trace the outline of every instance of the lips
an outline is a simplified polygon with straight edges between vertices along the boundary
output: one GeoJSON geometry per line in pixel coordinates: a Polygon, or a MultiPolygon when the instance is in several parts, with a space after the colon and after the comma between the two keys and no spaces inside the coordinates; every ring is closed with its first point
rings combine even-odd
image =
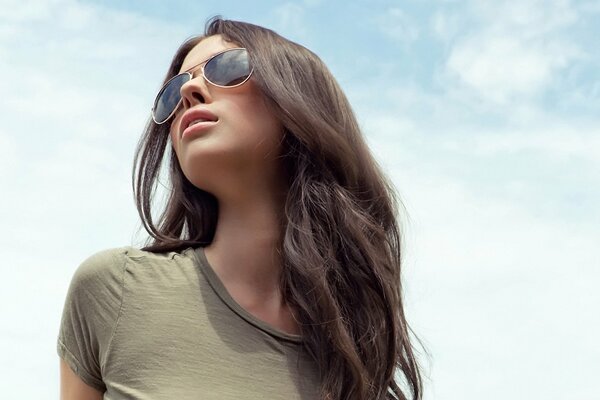
{"type": "Polygon", "coordinates": [[[214,122],[218,121],[218,117],[209,111],[205,109],[195,108],[197,109],[190,109],[184,113],[181,121],[180,128],[180,137],[187,128],[193,123],[200,121],[210,122],[214,122]]]}

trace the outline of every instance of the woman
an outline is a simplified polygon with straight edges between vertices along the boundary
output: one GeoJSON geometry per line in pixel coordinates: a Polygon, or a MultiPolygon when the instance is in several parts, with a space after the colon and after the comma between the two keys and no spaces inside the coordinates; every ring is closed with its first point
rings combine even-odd
{"type": "Polygon", "coordinates": [[[76,271],[67,295],[57,346],[61,361],[61,398],[150,399],[184,398],[247,399],[421,399],[421,377],[409,338],[402,305],[400,231],[397,221],[397,200],[392,187],[368,150],[348,101],[323,62],[309,50],[259,26],[217,18],[209,21],[204,35],[187,40],[175,54],[135,157],[134,186],[139,213],[153,241],[141,249],[125,247],[101,251],[86,259],[76,271]],[[170,196],[157,226],[152,219],[151,198],[166,150],[172,150],[169,156],[170,196]],[[394,372],[408,384],[399,388],[394,372]]]}

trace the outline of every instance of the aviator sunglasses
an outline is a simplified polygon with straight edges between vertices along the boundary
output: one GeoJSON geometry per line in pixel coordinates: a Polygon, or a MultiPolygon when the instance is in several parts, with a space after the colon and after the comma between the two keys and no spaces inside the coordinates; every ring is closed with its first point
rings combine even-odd
{"type": "Polygon", "coordinates": [[[231,88],[239,86],[246,82],[251,76],[253,69],[250,64],[246,48],[231,48],[215,54],[206,60],[175,76],[170,79],[165,84],[158,93],[152,109],[152,118],[156,124],[163,124],[175,113],[182,101],[181,89],[184,84],[192,79],[194,70],[200,67],[202,75],[206,81],[215,86],[223,88],[231,88]]]}

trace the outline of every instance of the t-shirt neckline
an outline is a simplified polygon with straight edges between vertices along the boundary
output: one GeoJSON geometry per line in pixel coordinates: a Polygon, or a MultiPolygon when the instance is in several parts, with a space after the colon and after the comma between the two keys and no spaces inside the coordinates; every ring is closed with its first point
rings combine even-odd
{"type": "Polygon", "coordinates": [[[299,344],[303,342],[301,335],[297,335],[284,332],[257,318],[242,307],[230,294],[206,258],[203,247],[196,247],[193,252],[200,269],[215,292],[227,306],[233,310],[237,314],[249,323],[256,327],[277,338],[293,342],[299,344]]]}

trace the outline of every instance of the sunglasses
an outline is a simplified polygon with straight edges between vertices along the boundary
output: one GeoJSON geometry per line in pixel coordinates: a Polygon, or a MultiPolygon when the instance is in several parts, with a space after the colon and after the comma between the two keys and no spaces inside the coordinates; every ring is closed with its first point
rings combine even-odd
{"type": "Polygon", "coordinates": [[[156,124],[162,124],[168,121],[178,108],[182,101],[181,89],[184,84],[193,78],[193,71],[201,66],[201,71],[202,75],[206,81],[215,86],[223,88],[231,88],[239,86],[245,83],[251,76],[253,69],[250,64],[246,48],[231,48],[218,53],[212,56],[208,59],[173,77],[161,88],[156,97],[152,110],[152,118],[156,124]]]}

